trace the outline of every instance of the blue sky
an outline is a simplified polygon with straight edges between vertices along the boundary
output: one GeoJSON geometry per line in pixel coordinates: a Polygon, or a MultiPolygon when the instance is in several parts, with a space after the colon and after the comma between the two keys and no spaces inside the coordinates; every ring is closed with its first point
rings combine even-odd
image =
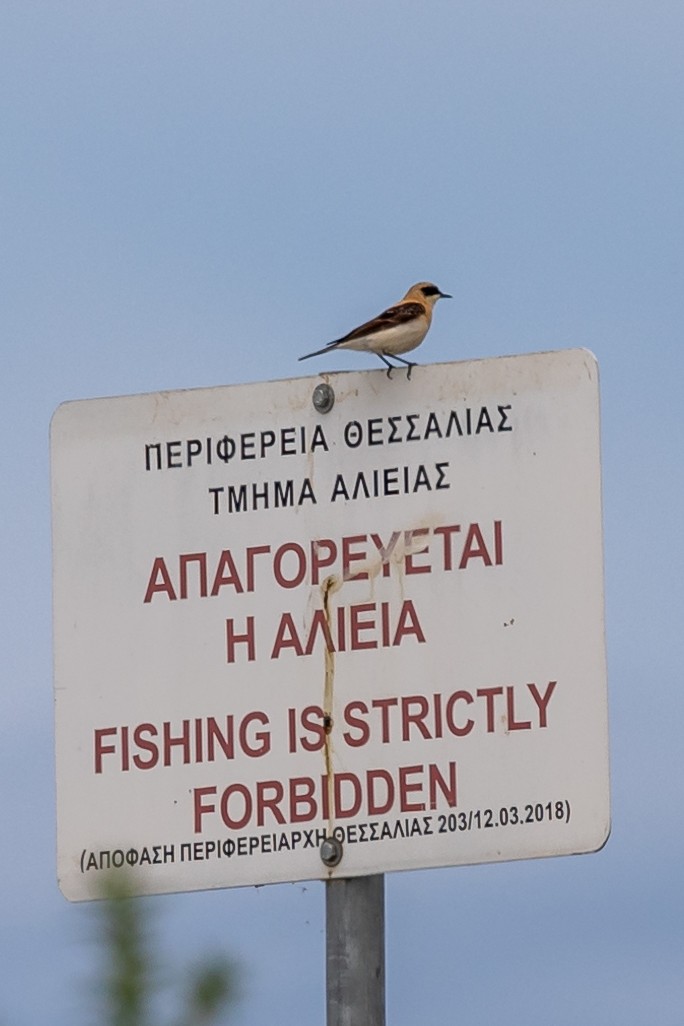
{"type": "MultiPolygon", "coordinates": [[[[601,369],[607,622],[613,801],[613,835],[602,853],[583,857],[393,875],[387,879],[388,1020],[396,1026],[453,1021],[474,1026],[506,1019],[535,1024],[682,1022],[682,720],[681,413],[683,282],[682,4],[626,0],[357,2],[219,3],[6,0],[0,11],[0,225],[4,402],[2,406],[2,603],[0,719],[0,908],[0,1023],[70,1023],[86,1005],[85,982],[93,962],[90,909],[66,904],[55,882],[48,433],[50,414],[66,399],[285,378],[301,373],[296,359],[393,302],[414,280],[431,279],[456,299],[440,307],[419,359],[432,362],[578,346],[594,351],[601,369]]],[[[321,1022],[324,1004],[324,893],[314,883],[153,899],[165,952],[182,961],[219,946],[245,967],[238,1022],[321,1022]]],[[[372,366],[360,354],[338,354],[331,370],[372,366]]]]}

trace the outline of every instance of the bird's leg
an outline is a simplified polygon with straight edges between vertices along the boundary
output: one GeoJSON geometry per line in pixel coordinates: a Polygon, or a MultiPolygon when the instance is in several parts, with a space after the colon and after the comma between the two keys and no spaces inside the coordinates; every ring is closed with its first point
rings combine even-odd
{"type": "Polygon", "coordinates": [[[383,361],[387,367],[387,377],[391,380],[391,374],[394,367],[389,361],[383,353],[378,353],[379,358],[383,361]]]}
{"type": "Polygon", "coordinates": [[[412,368],[416,366],[415,362],[411,362],[393,353],[395,359],[406,365],[408,369],[407,372],[407,379],[410,380],[412,368]]]}

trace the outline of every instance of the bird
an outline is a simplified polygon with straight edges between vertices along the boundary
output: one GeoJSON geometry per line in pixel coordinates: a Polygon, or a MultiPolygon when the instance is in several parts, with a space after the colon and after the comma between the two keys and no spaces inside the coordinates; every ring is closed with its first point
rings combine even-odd
{"type": "Polygon", "coordinates": [[[412,351],[422,343],[431,325],[433,307],[440,298],[453,298],[429,282],[419,282],[411,287],[399,302],[340,338],[332,341],[322,348],[299,358],[300,361],[338,349],[342,349],[369,352],[378,356],[387,367],[387,376],[391,379],[392,371],[397,365],[390,362],[390,357],[407,366],[407,380],[416,364],[403,358],[402,354],[412,351]]]}

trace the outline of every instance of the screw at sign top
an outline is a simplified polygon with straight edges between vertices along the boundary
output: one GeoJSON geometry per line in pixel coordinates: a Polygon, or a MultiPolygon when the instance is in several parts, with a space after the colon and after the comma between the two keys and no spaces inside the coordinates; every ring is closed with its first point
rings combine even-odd
{"type": "Polygon", "coordinates": [[[313,391],[312,400],[314,408],[320,413],[328,413],[333,407],[335,400],[335,394],[333,389],[328,383],[319,383],[313,391]]]}

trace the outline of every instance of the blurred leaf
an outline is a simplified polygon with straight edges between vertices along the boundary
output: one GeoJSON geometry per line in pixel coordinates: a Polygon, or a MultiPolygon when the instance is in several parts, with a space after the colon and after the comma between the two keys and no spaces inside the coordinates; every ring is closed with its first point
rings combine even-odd
{"type": "MultiPolygon", "coordinates": [[[[100,892],[103,901],[98,908],[105,966],[100,986],[96,989],[103,1010],[97,1021],[104,1026],[153,1026],[153,1009],[161,988],[154,951],[155,944],[150,932],[149,904],[142,898],[133,897],[135,889],[131,877],[117,872],[106,877],[100,892]]],[[[174,996],[173,1007],[185,1009],[177,1026],[207,1026],[218,1021],[236,996],[235,974],[229,960],[217,956],[206,960],[185,975],[185,985],[180,993],[174,996]]],[[[178,981],[179,973],[171,973],[170,978],[178,981]]]]}
{"type": "Polygon", "coordinates": [[[185,1017],[181,1022],[181,1026],[201,1026],[216,1021],[235,996],[234,975],[227,960],[216,957],[211,961],[198,967],[190,977],[186,1001],[187,1007],[185,1017]]]}
{"type": "Polygon", "coordinates": [[[104,902],[100,910],[105,951],[105,970],[101,994],[104,1007],[104,1021],[112,1026],[144,1026],[149,1020],[149,1007],[153,984],[151,944],[144,927],[144,903],[142,899],[132,897],[132,887],[128,878],[119,873],[106,878],[102,891],[104,902]]]}

